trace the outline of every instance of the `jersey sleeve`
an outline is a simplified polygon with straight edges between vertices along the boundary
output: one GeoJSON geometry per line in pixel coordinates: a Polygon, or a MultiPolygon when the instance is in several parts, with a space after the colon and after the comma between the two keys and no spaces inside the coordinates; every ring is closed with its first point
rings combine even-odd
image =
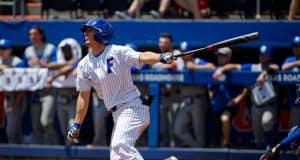
{"type": "Polygon", "coordinates": [[[297,129],[297,130],[287,137],[285,138],[279,143],[282,148],[288,147],[288,145],[289,145],[293,142],[300,139],[300,128],[297,129]]]}
{"type": "Polygon", "coordinates": [[[53,62],[57,62],[57,52],[56,54],[57,49],[55,48],[53,48],[50,55],[50,61],[53,62]]]}
{"type": "Polygon", "coordinates": [[[206,65],[208,63],[204,60],[199,58],[196,58],[194,62],[196,64],[202,65],[206,65]]]}
{"type": "Polygon", "coordinates": [[[296,58],[294,57],[289,57],[287,58],[286,58],[283,64],[287,64],[293,62],[297,61],[296,60],[296,58]]]}
{"type": "Polygon", "coordinates": [[[90,67],[86,64],[84,64],[80,63],[77,68],[77,76],[76,87],[77,91],[86,91],[90,90],[92,85],[91,84],[91,73],[93,72],[89,73],[88,71],[88,67],[90,67]]]}
{"type": "Polygon", "coordinates": [[[140,64],[139,57],[141,53],[142,52],[138,52],[128,47],[124,47],[121,52],[123,53],[123,58],[125,62],[126,63],[130,65],[128,66],[136,66],[137,68],[141,68],[143,64],[141,62],[140,64]]]}
{"type": "Polygon", "coordinates": [[[23,54],[21,62],[16,65],[16,67],[21,68],[22,68],[28,67],[28,61],[26,55],[26,50],[23,54]]]}
{"type": "Polygon", "coordinates": [[[240,70],[243,71],[251,71],[252,64],[241,64],[241,66],[240,70]]]}
{"type": "Polygon", "coordinates": [[[22,60],[18,57],[14,56],[12,62],[12,66],[14,67],[18,67],[20,64],[21,66],[22,60]]]}

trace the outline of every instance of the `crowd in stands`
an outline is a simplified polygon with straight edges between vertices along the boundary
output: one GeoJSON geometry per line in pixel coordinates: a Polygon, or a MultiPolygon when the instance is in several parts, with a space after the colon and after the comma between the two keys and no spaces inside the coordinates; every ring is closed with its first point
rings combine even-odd
{"type": "MultiPolygon", "coordinates": [[[[43,19],[45,14],[49,19],[50,15],[49,11],[53,9],[57,11],[70,11],[71,19],[76,19],[85,18],[83,12],[85,12],[89,15],[94,14],[98,16],[102,16],[105,18],[117,18],[124,19],[145,18],[151,16],[155,19],[175,18],[176,19],[184,18],[195,19],[230,19],[230,15],[238,15],[242,20],[259,18],[256,12],[257,5],[255,0],[231,0],[227,1],[217,0],[174,0],[176,1],[168,0],[131,0],[127,1],[119,0],[92,0],[88,1],[80,0],[41,0],[41,12],[43,19]]],[[[284,1],[280,0],[260,0],[260,15],[268,15],[271,17],[265,19],[286,19],[290,20],[297,19],[297,15],[299,3],[299,0],[288,0],[284,1]]],[[[30,12],[28,8],[24,11],[30,12]]]]}
{"type": "MultiPolygon", "coordinates": [[[[276,143],[271,135],[277,133],[278,113],[281,107],[276,97],[272,97],[272,93],[278,94],[278,86],[265,79],[279,70],[299,72],[300,62],[300,37],[296,35],[292,41],[293,56],[286,59],[282,65],[272,63],[272,46],[262,44],[259,51],[259,62],[252,64],[236,64],[231,62],[233,49],[227,47],[218,49],[215,53],[217,63],[209,62],[199,57],[187,56],[178,59],[171,64],[156,63],[152,66],[145,65],[140,68],[133,67],[132,71],[151,69],[157,71],[166,70],[171,72],[175,71],[192,70],[213,71],[213,79],[220,80],[225,72],[232,70],[258,72],[259,75],[254,86],[259,87],[258,91],[252,86],[244,86],[232,84],[184,85],[178,85],[166,84],[161,86],[161,101],[159,117],[160,121],[160,147],[231,147],[231,139],[232,121],[239,109],[240,103],[250,97],[250,108],[255,148],[264,149],[267,145],[271,146],[276,143]],[[254,95],[262,95],[266,97],[267,101],[256,100],[254,95]],[[212,130],[207,136],[207,120],[212,130]],[[272,86],[270,90],[261,89],[261,86],[272,86]]],[[[31,92],[18,91],[5,93],[5,116],[6,122],[4,126],[6,133],[6,138],[2,138],[2,142],[17,144],[30,143],[28,144],[70,145],[66,138],[67,129],[74,122],[76,97],[77,93],[75,88],[56,88],[49,87],[31,92]],[[30,128],[25,140],[24,127],[30,128]],[[23,120],[25,115],[30,115],[28,120],[25,124],[23,120]]],[[[13,43],[7,38],[0,39],[0,69],[15,67],[20,68],[46,68],[57,71],[47,79],[47,84],[52,84],[55,79],[61,78],[66,79],[71,76],[76,76],[76,66],[84,54],[78,42],[72,38],[65,38],[56,46],[47,42],[43,29],[38,26],[32,26],[28,32],[29,39],[31,43],[24,51],[22,59],[12,55],[13,43]]],[[[92,91],[90,114],[93,126],[89,126],[94,133],[82,133],[80,145],[104,146],[108,144],[111,127],[110,113],[105,109],[103,101],[96,97],[96,93],[92,91]]],[[[290,126],[299,125],[300,119],[299,85],[290,85],[287,90],[288,96],[279,99],[286,99],[290,109],[290,126]]],[[[182,52],[194,49],[188,42],[182,41],[178,49],[173,46],[173,37],[168,33],[160,33],[158,40],[158,47],[161,52],[182,52]]],[[[143,97],[148,97],[148,86],[139,85],[143,97]]],[[[133,44],[126,44],[134,50],[140,49],[133,44]]],[[[145,134],[139,144],[146,145],[145,134]]],[[[151,100],[145,98],[145,104],[151,105],[151,100]]]]}

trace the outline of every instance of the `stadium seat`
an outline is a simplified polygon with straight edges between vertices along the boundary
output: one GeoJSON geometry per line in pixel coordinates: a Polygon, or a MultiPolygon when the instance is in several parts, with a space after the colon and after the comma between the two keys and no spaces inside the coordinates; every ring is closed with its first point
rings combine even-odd
{"type": "Polygon", "coordinates": [[[42,18],[44,16],[44,12],[46,12],[46,20],[49,16],[49,10],[52,9],[59,11],[69,11],[70,13],[70,17],[73,18],[74,18],[73,14],[73,10],[75,13],[75,17],[77,16],[76,9],[76,2],[73,0],[42,0],[42,7],[41,14],[42,18]]]}

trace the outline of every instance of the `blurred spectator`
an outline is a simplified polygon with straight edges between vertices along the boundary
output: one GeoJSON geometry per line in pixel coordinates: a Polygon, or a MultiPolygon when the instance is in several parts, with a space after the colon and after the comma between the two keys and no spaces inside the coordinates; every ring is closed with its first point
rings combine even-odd
{"type": "MultiPolygon", "coordinates": [[[[229,147],[230,145],[231,122],[231,121],[238,109],[240,101],[243,99],[246,93],[244,89],[242,93],[241,91],[240,93],[241,87],[236,85],[230,84],[223,83],[219,84],[214,84],[209,86],[210,90],[211,105],[212,117],[217,130],[216,134],[222,133],[222,137],[221,144],[224,147],[229,147]]],[[[226,47],[224,48],[220,48],[216,53],[218,62],[218,66],[213,76],[216,79],[222,81],[226,78],[222,74],[221,78],[215,74],[220,73],[225,66],[230,63],[232,52],[230,48],[226,47]]],[[[216,137],[221,137],[218,134],[216,137]]],[[[213,141],[217,141],[216,139],[213,141]]],[[[214,142],[219,143],[220,142],[214,142]]]]}
{"type": "MultiPolygon", "coordinates": [[[[288,90],[287,99],[288,97],[288,102],[291,108],[291,121],[290,125],[291,127],[300,124],[300,84],[295,84],[297,85],[293,85],[289,86],[288,90]]],[[[294,57],[293,56],[286,58],[282,66],[282,70],[287,71],[295,72],[299,72],[300,70],[300,36],[295,36],[292,44],[294,57]]]]}
{"type": "MultiPolygon", "coordinates": [[[[175,137],[179,142],[179,146],[190,147],[204,147],[206,138],[205,133],[206,131],[205,122],[207,111],[208,102],[207,101],[207,87],[203,85],[181,85],[181,96],[182,102],[179,110],[175,118],[174,127],[174,133],[175,137]]],[[[193,59],[192,55],[188,55],[183,58],[185,62],[185,68],[192,70],[212,70],[216,67],[211,63],[209,63],[199,58],[193,59]]],[[[184,52],[192,49],[190,45],[184,41],[180,43],[180,51],[184,52]]]]}
{"type": "Polygon", "coordinates": [[[299,5],[299,0],[291,0],[290,7],[289,11],[288,20],[293,20],[294,19],[298,9],[299,5]]]}
{"type": "MultiPolygon", "coordinates": [[[[6,127],[6,132],[8,139],[8,143],[19,144],[23,143],[22,136],[22,120],[24,107],[22,101],[23,103],[23,97],[24,93],[19,91],[14,91],[16,92],[6,92],[5,95],[5,108],[7,124],[6,127]]],[[[12,55],[12,50],[13,52],[11,40],[5,39],[0,39],[0,69],[15,67],[17,67],[21,63],[21,59],[17,57],[12,55]]]]}
{"type": "MultiPolygon", "coordinates": [[[[278,106],[276,102],[276,99],[271,97],[272,92],[276,94],[274,89],[268,91],[263,89],[262,89],[262,85],[268,85],[269,81],[265,83],[265,79],[268,74],[273,74],[277,70],[279,70],[279,65],[272,63],[272,46],[263,45],[260,47],[259,58],[259,64],[230,64],[226,65],[216,73],[214,74],[215,78],[219,78],[224,72],[232,70],[249,71],[254,72],[258,72],[260,73],[256,81],[257,85],[261,87],[260,90],[254,92],[252,88],[253,93],[252,94],[251,114],[253,127],[255,142],[257,149],[264,149],[266,144],[268,145],[272,145],[272,141],[271,136],[273,130],[276,123],[278,106]],[[262,94],[269,94],[268,96],[264,95],[266,100],[264,103],[259,102],[255,102],[253,94],[257,94],[254,96],[258,96],[262,94]],[[265,136],[265,132],[266,133],[266,139],[265,136]]],[[[256,85],[252,86],[253,87],[256,85]]]]}
{"type": "Polygon", "coordinates": [[[75,87],[69,88],[64,85],[66,83],[73,83],[75,86],[75,80],[74,76],[71,76],[73,70],[76,69],[78,63],[82,56],[81,46],[79,44],[75,39],[71,38],[65,38],[58,44],[57,51],[57,63],[53,64],[51,68],[56,68],[57,72],[47,80],[50,85],[54,80],[59,79],[61,84],[60,84],[62,88],[56,89],[58,90],[57,99],[57,114],[60,126],[61,133],[64,137],[65,144],[69,143],[66,136],[67,130],[74,122],[76,106],[76,101],[77,93],[75,87]]]}
{"type": "MultiPolygon", "coordinates": [[[[165,85],[161,85],[161,96],[160,117],[160,145],[163,146],[170,146],[173,141],[173,126],[176,107],[174,107],[176,103],[181,103],[180,98],[180,88],[178,85],[164,84],[165,85]]],[[[173,40],[172,36],[168,33],[161,33],[159,39],[159,48],[162,53],[173,52],[173,40]]],[[[169,64],[157,63],[152,66],[152,68],[158,70],[173,71],[182,70],[184,65],[183,59],[179,58],[171,64],[169,64]]]]}
{"type": "MultiPolygon", "coordinates": [[[[199,19],[203,17],[203,16],[207,14],[207,10],[206,9],[202,9],[200,12],[198,1],[194,0],[175,0],[176,3],[181,7],[191,12],[193,15],[195,19],[199,19]]],[[[146,1],[147,0],[133,0],[133,1],[127,11],[116,11],[116,13],[114,14],[123,19],[132,19],[134,16],[136,12],[140,5],[140,8],[142,8],[146,1]]],[[[154,10],[151,10],[150,13],[153,17],[157,19],[162,18],[164,17],[171,3],[171,0],[161,0],[160,3],[158,11],[154,10]]]]}
{"type": "MultiPolygon", "coordinates": [[[[53,126],[53,121],[55,113],[54,102],[54,93],[52,88],[47,88],[32,92],[31,97],[31,112],[32,130],[33,128],[32,135],[32,144],[41,144],[45,143],[50,144],[58,144],[58,138],[53,126]]],[[[56,63],[57,58],[56,53],[56,49],[54,45],[46,42],[46,38],[43,29],[37,26],[32,26],[29,30],[29,38],[32,45],[28,46],[25,50],[23,57],[22,66],[26,67],[37,68],[46,68],[56,63]]]]}

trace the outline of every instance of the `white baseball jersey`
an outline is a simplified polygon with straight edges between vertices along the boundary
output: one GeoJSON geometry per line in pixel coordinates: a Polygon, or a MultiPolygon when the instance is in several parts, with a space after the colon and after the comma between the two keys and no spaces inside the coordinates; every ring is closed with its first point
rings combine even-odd
{"type": "Polygon", "coordinates": [[[56,62],[56,49],[54,45],[50,43],[45,43],[42,48],[37,48],[32,45],[27,47],[24,52],[24,56],[23,60],[26,60],[28,63],[28,67],[40,67],[37,65],[30,64],[30,59],[33,57],[37,57],[38,59],[43,61],[47,63],[50,62],[56,62]]]}
{"type": "Polygon", "coordinates": [[[143,65],[139,61],[140,52],[137,52],[132,49],[128,47],[116,45],[108,45],[102,53],[96,58],[92,53],[88,53],[79,63],[78,67],[77,84],[77,90],[80,91],[90,90],[92,86],[96,90],[98,97],[104,100],[105,106],[109,110],[114,106],[119,104],[131,102],[140,96],[140,92],[134,84],[131,75],[131,71],[130,69],[132,65],[139,66],[143,65]]]}

